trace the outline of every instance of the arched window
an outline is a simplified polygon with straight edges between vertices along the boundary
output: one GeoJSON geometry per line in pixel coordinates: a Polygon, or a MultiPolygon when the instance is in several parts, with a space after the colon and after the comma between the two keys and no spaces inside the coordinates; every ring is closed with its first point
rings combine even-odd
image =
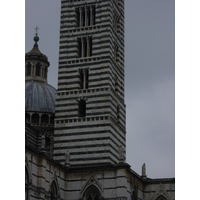
{"type": "Polygon", "coordinates": [[[92,185],[92,186],[89,187],[85,193],[84,198],[84,200],[100,200],[101,199],[101,195],[99,191],[96,187],[92,185]]]}
{"type": "Polygon", "coordinates": [[[132,196],[132,200],[137,200],[137,195],[135,191],[133,191],[132,196]]]}
{"type": "Polygon", "coordinates": [[[51,189],[50,187],[51,194],[50,199],[52,200],[56,200],[57,199],[58,191],[57,190],[55,181],[54,180],[51,184],[51,189]]]}

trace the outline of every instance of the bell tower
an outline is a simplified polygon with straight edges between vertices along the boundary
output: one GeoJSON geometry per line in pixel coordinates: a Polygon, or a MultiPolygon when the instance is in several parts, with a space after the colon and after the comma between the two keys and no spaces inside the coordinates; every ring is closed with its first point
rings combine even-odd
{"type": "Polygon", "coordinates": [[[61,0],[60,37],[59,59],[58,82],[58,88],[56,97],[55,114],[54,147],[54,159],[65,165],[66,152],[69,158],[70,165],[75,165],[107,163],[113,164],[125,161],[126,153],[126,107],[124,103],[124,0],[88,0],[84,1],[78,0],[61,0]]]}

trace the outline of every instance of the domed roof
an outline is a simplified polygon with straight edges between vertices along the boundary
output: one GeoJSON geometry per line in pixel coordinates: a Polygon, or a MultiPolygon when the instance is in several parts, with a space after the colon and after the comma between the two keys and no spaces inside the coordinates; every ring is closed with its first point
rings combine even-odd
{"type": "Polygon", "coordinates": [[[35,43],[31,51],[30,51],[25,54],[25,58],[26,60],[29,59],[40,59],[48,63],[48,67],[49,65],[49,64],[47,56],[41,53],[38,47],[38,45],[36,41],[35,43]]]}
{"type": "Polygon", "coordinates": [[[38,81],[29,81],[25,83],[25,111],[28,112],[42,112],[55,113],[55,105],[56,89],[50,85],[46,83],[38,81]]]}

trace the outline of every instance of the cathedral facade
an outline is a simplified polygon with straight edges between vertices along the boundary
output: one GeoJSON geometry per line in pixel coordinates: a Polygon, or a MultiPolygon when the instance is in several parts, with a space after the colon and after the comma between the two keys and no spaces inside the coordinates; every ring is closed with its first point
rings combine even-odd
{"type": "Polygon", "coordinates": [[[36,31],[33,49],[25,55],[25,132],[26,140],[25,171],[26,181],[25,185],[26,193],[26,199],[97,200],[103,199],[112,200],[130,200],[135,199],[148,200],[175,199],[175,178],[159,179],[151,179],[147,177],[145,163],[142,167],[142,176],[135,173],[126,162],[126,107],[124,101],[124,0],[90,0],[86,1],[76,0],[61,0],[59,64],[58,75],[58,90],[54,88],[47,83],[48,68],[50,64],[47,57],[40,52],[38,44],[39,38],[36,31]]]}

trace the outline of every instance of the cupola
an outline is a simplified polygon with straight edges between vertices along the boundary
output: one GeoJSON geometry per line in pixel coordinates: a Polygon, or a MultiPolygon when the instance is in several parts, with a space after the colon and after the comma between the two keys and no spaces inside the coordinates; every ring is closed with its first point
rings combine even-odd
{"type": "Polygon", "coordinates": [[[25,80],[27,81],[32,80],[36,80],[47,83],[47,78],[48,68],[50,64],[48,61],[48,60],[47,56],[41,53],[38,47],[38,43],[39,39],[37,32],[38,28],[36,26],[36,33],[34,38],[33,39],[35,43],[32,49],[32,50],[25,54],[25,80]]]}
{"type": "Polygon", "coordinates": [[[52,156],[53,150],[53,146],[52,139],[54,132],[54,127],[55,105],[56,89],[52,86],[47,83],[47,75],[49,64],[47,56],[41,53],[38,47],[38,43],[39,39],[37,32],[38,28],[36,26],[36,33],[34,39],[34,45],[31,51],[25,54],[25,119],[26,125],[30,126],[34,128],[38,131],[37,140],[38,138],[38,144],[37,142],[38,148],[42,151],[44,151],[52,156]]]}

